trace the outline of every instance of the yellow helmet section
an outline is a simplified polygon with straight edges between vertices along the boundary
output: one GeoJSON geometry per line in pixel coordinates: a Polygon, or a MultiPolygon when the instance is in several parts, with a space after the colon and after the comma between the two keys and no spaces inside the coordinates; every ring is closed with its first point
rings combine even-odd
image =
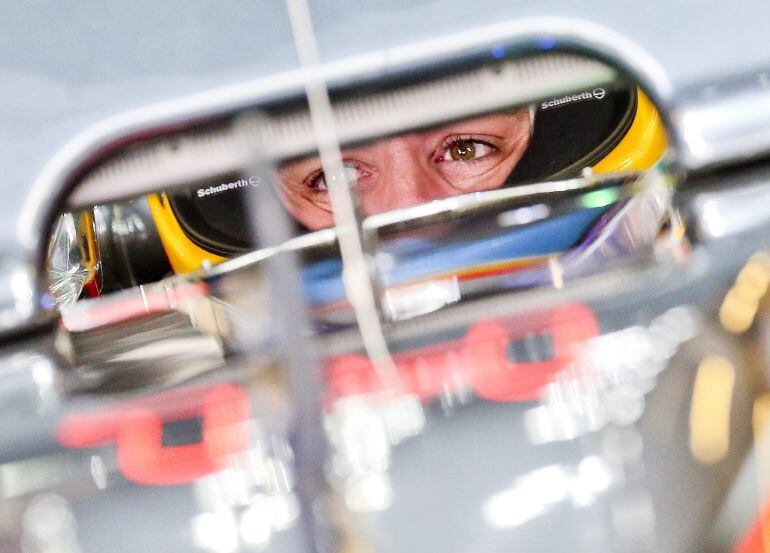
{"type": "Polygon", "coordinates": [[[153,219],[164,248],[168,256],[171,266],[175,273],[180,274],[188,273],[198,269],[206,263],[216,264],[226,260],[225,258],[204,250],[191,241],[185,234],[178,222],[168,201],[167,194],[153,194],[148,196],[148,201],[153,219]]]}
{"type": "Polygon", "coordinates": [[[77,228],[79,235],[78,245],[80,250],[82,262],[89,275],[87,281],[90,282],[96,276],[100,257],[98,244],[95,233],[93,212],[89,210],[81,213],[77,219],[77,228]]]}
{"type": "Polygon", "coordinates": [[[661,158],[667,146],[666,136],[664,126],[660,116],[652,103],[642,91],[638,89],[637,100],[637,110],[630,128],[617,146],[606,156],[593,167],[594,171],[600,173],[629,170],[642,170],[650,168],[661,158]]]}

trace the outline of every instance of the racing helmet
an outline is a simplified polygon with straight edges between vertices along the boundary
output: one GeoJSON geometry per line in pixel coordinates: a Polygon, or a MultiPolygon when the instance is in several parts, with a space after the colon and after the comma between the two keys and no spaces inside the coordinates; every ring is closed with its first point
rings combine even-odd
{"type": "MultiPolygon", "coordinates": [[[[80,249],[88,249],[86,259],[96,260],[82,271],[75,292],[67,294],[65,288],[53,291],[58,301],[76,301],[81,289],[90,297],[157,280],[170,273],[185,274],[253,250],[246,197],[258,183],[256,177],[234,174],[214,182],[202,182],[190,187],[154,194],[127,202],[97,207],[79,217],[78,232],[60,233],[80,249]],[[89,240],[72,240],[79,233],[89,240]]],[[[666,150],[666,140],[663,122],[650,100],[635,86],[596,88],[545,100],[530,108],[534,121],[528,147],[503,186],[513,187],[529,183],[574,178],[589,168],[595,173],[645,170],[655,165],[666,150]]],[[[517,263],[525,263],[543,253],[538,245],[565,251],[585,237],[603,211],[594,209],[560,220],[550,221],[529,239],[525,235],[517,236],[517,242],[530,240],[517,255],[517,263]]],[[[52,265],[50,272],[54,282],[70,282],[71,278],[62,279],[59,275],[70,273],[52,265]]]]}
{"type": "MultiPolygon", "coordinates": [[[[544,100],[534,107],[534,124],[529,146],[504,185],[515,186],[527,183],[571,178],[580,175],[584,168],[590,168],[597,173],[642,170],[652,167],[661,157],[666,147],[664,126],[657,111],[645,94],[634,85],[612,89],[596,88],[544,100]]],[[[187,273],[209,264],[216,264],[252,249],[245,198],[256,178],[233,175],[222,181],[148,196],[149,209],[173,271],[180,274],[187,273]]]]}

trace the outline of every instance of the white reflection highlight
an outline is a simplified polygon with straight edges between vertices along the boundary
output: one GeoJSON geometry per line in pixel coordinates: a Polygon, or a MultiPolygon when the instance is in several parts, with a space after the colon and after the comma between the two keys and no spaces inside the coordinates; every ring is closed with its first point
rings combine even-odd
{"type": "MultiPolygon", "coordinates": [[[[228,459],[229,468],[214,473],[198,480],[195,485],[196,498],[202,512],[191,521],[195,543],[201,548],[214,553],[229,553],[236,550],[260,550],[270,544],[274,533],[292,528],[299,518],[300,508],[294,492],[294,476],[291,469],[293,456],[290,448],[284,440],[274,435],[263,436],[255,440],[251,449],[228,459]]],[[[260,434],[259,428],[254,428],[254,434],[260,434]]]]}
{"type": "Polygon", "coordinates": [[[502,227],[517,226],[527,224],[547,218],[550,214],[550,208],[544,204],[534,204],[536,205],[522,207],[501,213],[497,218],[498,225],[502,227]]]}
{"type": "Polygon", "coordinates": [[[592,379],[586,375],[578,375],[573,369],[557,376],[556,380],[546,387],[543,404],[527,411],[524,415],[524,425],[530,439],[537,444],[559,441],[570,440],[586,433],[602,428],[607,423],[607,414],[600,402],[601,398],[592,379]]]}
{"type": "Polygon", "coordinates": [[[560,502],[566,498],[566,475],[561,466],[553,465],[532,472],[520,478],[512,488],[496,494],[485,503],[483,512],[485,521],[491,526],[499,528],[518,526],[546,512],[552,504],[560,502]]]}
{"type": "Polygon", "coordinates": [[[31,315],[35,307],[34,299],[35,295],[34,291],[35,289],[34,282],[28,270],[24,269],[17,269],[12,272],[10,279],[10,284],[15,301],[14,305],[18,315],[24,317],[31,315]]]}
{"type": "Polygon", "coordinates": [[[239,530],[241,538],[244,544],[253,548],[261,548],[269,544],[272,534],[271,519],[271,515],[267,500],[264,496],[256,495],[253,499],[251,504],[242,514],[239,525],[239,530]]]}
{"type": "Polygon", "coordinates": [[[669,310],[653,320],[649,327],[635,326],[597,336],[584,345],[574,367],[564,371],[544,389],[542,404],[529,410],[524,417],[525,429],[530,440],[536,444],[568,440],[602,429],[608,424],[628,426],[637,422],[645,412],[647,394],[655,387],[658,376],[666,367],[670,358],[676,353],[682,343],[693,338],[699,332],[699,321],[693,309],[680,306],[669,310]]]}
{"type": "Polygon", "coordinates": [[[554,288],[558,289],[562,289],[564,286],[564,270],[559,261],[555,256],[548,257],[548,265],[552,280],[554,288]]]}
{"type": "Polygon", "coordinates": [[[276,494],[267,497],[267,503],[271,525],[274,531],[279,531],[288,529],[292,527],[299,517],[300,511],[298,500],[294,494],[276,494]]]}
{"type": "Polygon", "coordinates": [[[380,472],[349,478],[345,483],[344,497],[347,508],[354,512],[376,512],[385,510],[391,506],[393,500],[394,492],[388,474],[380,472]]]}
{"type": "Polygon", "coordinates": [[[702,218],[709,233],[713,237],[720,237],[724,235],[726,231],[726,227],[725,222],[719,210],[718,206],[711,202],[709,202],[703,205],[702,218]]]}
{"type": "Polygon", "coordinates": [[[644,391],[638,387],[625,385],[621,385],[610,388],[604,395],[603,400],[609,421],[620,426],[625,426],[633,424],[641,417],[644,412],[645,406],[645,400],[644,391]]]}
{"type": "Polygon", "coordinates": [[[195,516],[192,521],[193,529],[193,539],[195,544],[199,547],[217,553],[234,553],[238,548],[239,543],[238,534],[238,526],[234,515],[229,512],[220,512],[216,513],[202,513],[195,516]]]}
{"type": "Polygon", "coordinates": [[[607,490],[611,486],[613,479],[610,469],[606,462],[597,456],[590,456],[585,458],[578,464],[577,477],[572,479],[572,485],[570,493],[573,504],[576,508],[589,506],[594,503],[599,494],[607,490]]]}
{"type": "Polygon", "coordinates": [[[325,426],[332,449],[332,459],[331,466],[334,485],[339,487],[348,509],[354,512],[373,512],[386,510],[392,504],[393,492],[388,471],[391,463],[391,448],[406,439],[422,432],[425,424],[425,416],[421,402],[416,396],[406,395],[384,397],[376,395],[345,397],[335,403],[334,409],[325,417],[325,426]]]}
{"type": "Polygon", "coordinates": [[[90,462],[90,470],[92,478],[98,489],[105,490],[107,486],[107,470],[103,461],[99,455],[92,455],[90,462]]]}
{"type": "Polygon", "coordinates": [[[49,493],[37,496],[30,503],[23,515],[21,544],[24,553],[81,553],[81,549],[77,541],[77,530],[76,521],[69,504],[64,498],[56,494],[49,493]]]}
{"type": "Polygon", "coordinates": [[[600,495],[610,488],[614,480],[609,465],[598,456],[588,456],[581,460],[576,468],[568,467],[564,465],[552,465],[532,471],[518,478],[512,487],[502,491],[488,499],[483,508],[483,516],[486,523],[495,528],[506,528],[517,527],[546,513],[560,503],[569,502],[575,509],[586,507],[594,503],[600,495]]]}
{"type": "Polygon", "coordinates": [[[56,370],[48,360],[41,356],[31,356],[24,354],[18,354],[11,357],[11,364],[21,367],[27,367],[31,365],[31,371],[32,377],[37,387],[38,396],[40,400],[37,413],[41,414],[55,407],[58,403],[58,393],[56,385],[56,370]]]}
{"type": "Polygon", "coordinates": [[[391,320],[400,320],[409,319],[435,311],[445,306],[458,301],[461,297],[458,278],[454,276],[449,278],[435,279],[419,283],[391,288],[385,291],[383,295],[383,307],[391,320]]]}
{"type": "Polygon", "coordinates": [[[703,135],[703,127],[711,124],[714,116],[710,116],[708,112],[702,114],[697,112],[686,112],[682,117],[682,136],[687,144],[692,154],[699,158],[709,158],[713,153],[703,135]]]}

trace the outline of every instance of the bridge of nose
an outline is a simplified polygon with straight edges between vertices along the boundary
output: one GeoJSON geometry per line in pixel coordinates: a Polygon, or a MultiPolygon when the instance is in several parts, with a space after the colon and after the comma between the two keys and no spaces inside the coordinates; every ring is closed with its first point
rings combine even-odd
{"type": "Polygon", "coordinates": [[[363,199],[368,213],[375,213],[403,207],[408,207],[436,199],[447,197],[457,193],[438,171],[432,158],[433,151],[419,135],[414,134],[382,141],[378,146],[380,165],[377,169],[377,185],[373,190],[370,199],[363,199]]]}

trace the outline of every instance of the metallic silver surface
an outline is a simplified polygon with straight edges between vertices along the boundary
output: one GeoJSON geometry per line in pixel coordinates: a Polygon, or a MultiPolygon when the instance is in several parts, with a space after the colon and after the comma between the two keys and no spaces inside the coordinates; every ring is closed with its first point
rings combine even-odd
{"type": "MultiPolygon", "coordinates": [[[[715,3],[626,6],[611,2],[527,4],[488,0],[476,4],[445,2],[325,3],[311,5],[322,65],[306,74],[297,69],[286,12],[272,4],[179,4],[150,7],[140,3],[100,8],[56,5],[39,12],[1,7],[0,56],[0,116],[0,158],[7,170],[0,216],[0,330],[7,341],[0,358],[0,550],[19,553],[306,551],[309,538],[322,550],[357,551],[656,551],[686,553],[711,547],[709,532],[753,443],[751,424],[767,396],[770,263],[766,168],[737,167],[768,153],[762,86],[734,86],[734,74],[751,74],[770,64],[764,23],[770,7],[756,1],[737,7],[715,3]],[[325,396],[319,397],[317,372],[303,380],[302,369],[315,370],[293,256],[304,248],[320,251],[334,243],[334,231],[319,231],[257,252],[208,272],[73,306],[56,332],[38,325],[37,317],[54,316],[39,272],[47,226],[84,170],[126,140],[298,94],[313,79],[335,86],[376,82],[489,50],[503,43],[521,52],[567,45],[606,59],[635,76],[661,109],[675,144],[670,161],[696,175],[672,194],[656,169],[646,175],[648,187],[625,187],[600,205],[576,201],[608,183],[599,177],[454,198],[373,218],[368,230],[392,227],[395,238],[424,238],[419,247],[453,256],[455,241],[482,247],[486,233],[459,232],[434,241],[432,224],[454,223],[491,206],[501,209],[483,229],[510,238],[564,215],[595,208],[601,211],[572,253],[578,266],[606,247],[610,262],[569,273],[568,255],[552,255],[531,273],[549,278],[520,283],[522,272],[470,275],[467,288],[458,276],[432,298],[420,288],[420,302],[398,307],[387,336],[402,386],[385,394],[356,330],[329,323],[311,340],[323,352],[325,396]],[[554,195],[553,208],[521,221],[506,207],[533,200],[532,194],[554,195]],[[250,309],[234,329],[227,324],[236,304],[250,309]],[[26,45],[31,23],[39,38],[26,45]],[[326,467],[316,454],[329,447],[326,467]]],[[[756,497],[729,497],[732,511],[755,513],[739,503],[756,497]]],[[[456,269],[480,269],[458,259],[456,269]]]]}
{"type": "Polygon", "coordinates": [[[711,83],[682,94],[673,113],[672,129],[680,146],[680,162],[685,170],[696,171],[748,161],[766,155],[770,149],[770,71],[763,70],[749,75],[742,75],[720,82],[711,83]]]}

